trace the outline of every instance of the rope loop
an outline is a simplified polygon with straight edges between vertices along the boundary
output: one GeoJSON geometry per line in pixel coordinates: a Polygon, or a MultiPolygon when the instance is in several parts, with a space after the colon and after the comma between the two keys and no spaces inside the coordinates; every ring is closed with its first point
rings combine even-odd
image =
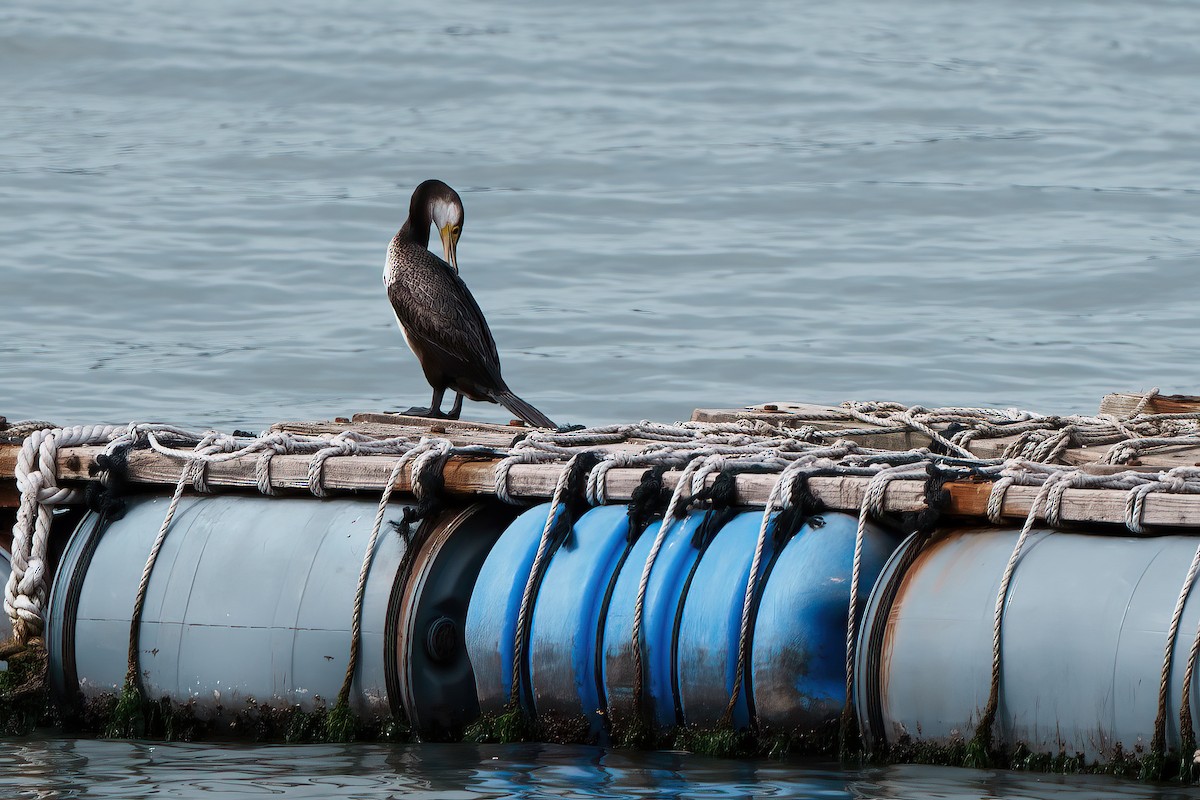
{"type": "Polygon", "coordinates": [[[57,486],[57,456],[60,448],[108,442],[119,431],[115,425],[84,425],[62,428],[48,428],[41,422],[22,442],[14,472],[20,498],[16,519],[12,530],[11,571],[5,586],[4,606],[12,624],[14,639],[22,643],[42,633],[49,590],[48,583],[47,554],[55,506],[80,500],[81,492],[57,486]]]}

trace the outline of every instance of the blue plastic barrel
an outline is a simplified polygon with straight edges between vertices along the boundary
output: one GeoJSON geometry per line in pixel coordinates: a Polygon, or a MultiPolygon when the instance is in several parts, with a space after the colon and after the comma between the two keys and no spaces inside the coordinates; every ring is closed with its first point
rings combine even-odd
{"type": "MultiPolygon", "coordinates": [[[[679,625],[676,661],[680,700],[684,722],[691,725],[711,726],[721,722],[734,689],[743,603],[763,515],[762,510],[738,514],[718,532],[701,557],[687,591],[679,625]]],[[[736,727],[744,727],[749,723],[750,666],[747,662],[741,689],[730,721],[736,727]]],[[[760,566],[760,578],[773,554],[772,519],[760,566]]]]}
{"type": "MultiPolygon", "coordinates": [[[[645,593],[641,634],[644,702],[657,725],[665,729],[678,724],[674,666],[675,632],[686,582],[701,552],[692,542],[706,512],[693,512],[670,528],[655,561],[645,593]]],[[[610,714],[614,718],[631,718],[637,712],[635,692],[635,669],[632,638],[636,598],[644,565],[662,524],[654,521],[635,543],[619,572],[606,613],[603,635],[604,646],[602,675],[610,714]]]]}
{"type": "MultiPolygon", "coordinates": [[[[514,643],[521,601],[550,509],[550,503],[545,503],[529,509],[510,524],[488,554],[476,580],[467,611],[465,637],[467,650],[474,675],[478,702],[483,713],[495,713],[503,710],[510,700],[513,678],[514,643]]],[[[524,680],[520,690],[521,701],[526,710],[533,707],[524,680]]],[[[523,671],[528,674],[528,647],[523,671]]]]}
{"type": "MultiPolygon", "coordinates": [[[[349,658],[351,617],[358,575],[378,503],[371,500],[279,499],[227,495],[183,498],[150,578],[140,630],[138,670],[146,697],[192,705],[198,717],[216,719],[261,705],[309,710],[335,702],[349,658]]],[[[132,498],[125,517],[102,527],[91,513],[80,523],[61,561],[52,590],[47,638],[52,686],[61,702],[72,705],[81,693],[86,698],[120,691],[124,680],[131,615],[141,573],[168,506],[167,498],[132,498]]],[[[389,609],[406,545],[385,521],[366,586],[362,619],[361,651],[350,700],[355,711],[366,718],[391,714],[395,687],[388,684],[388,661],[395,658],[394,632],[389,631],[389,609]]],[[[387,519],[399,520],[403,508],[397,503],[387,519]]]]}
{"type": "MultiPolygon", "coordinates": [[[[762,591],[754,627],[752,667],[753,698],[760,724],[788,729],[812,729],[837,717],[845,703],[847,624],[853,559],[858,522],[855,517],[838,513],[827,513],[811,517],[779,551],[762,591]]],[[[866,525],[860,568],[857,611],[860,619],[876,579],[899,539],[893,534],[873,524],[866,525]]]]}
{"type": "Polygon", "coordinates": [[[530,664],[534,709],[539,715],[552,715],[560,719],[585,718],[592,735],[602,731],[604,703],[597,674],[598,647],[603,615],[614,576],[628,549],[629,521],[625,506],[601,506],[590,510],[575,523],[571,534],[555,553],[541,582],[533,615],[531,633],[530,664]]]}

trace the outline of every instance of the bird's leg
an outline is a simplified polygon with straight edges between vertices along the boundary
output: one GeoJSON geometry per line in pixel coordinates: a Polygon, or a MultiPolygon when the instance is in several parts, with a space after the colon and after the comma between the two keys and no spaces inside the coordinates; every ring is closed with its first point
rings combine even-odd
{"type": "Polygon", "coordinates": [[[456,392],[455,399],[451,409],[446,415],[447,419],[456,420],[460,419],[464,396],[461,392],[456,392]]]}
{"type": "Polygon", "coordinates": [[[440,408],[445,392],[445,388],[435,388],[433,392],[431,403],[429,408],[417,407],[410,408],[402,414],[404,415],[434,418],[446,418],[447,416],[440,408]]]}

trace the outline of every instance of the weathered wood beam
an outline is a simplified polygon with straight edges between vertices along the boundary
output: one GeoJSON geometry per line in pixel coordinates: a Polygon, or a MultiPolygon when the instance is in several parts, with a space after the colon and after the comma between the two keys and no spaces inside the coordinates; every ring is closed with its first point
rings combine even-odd
{"type": "MultiPolygon", "coordinates": [[[[389,456],[348,456],[328,458],[324,470],[325,487],[331,491],[380,491],[396,459],[389,456]]],[[[1062,520],[1081,523],[1123,524],[1127,494],[1122,490],[1068,489],[1063,496],[1062,520]]],[[[489,494],[493,491],[496,462],[492,459],[450,458],[444,471],[446,492],[453,495],[489,494]]],[[[1146,500],[1146,525],[1200,528],[1200,495],[1150,494],[1146,500]]],[[[850,476],[812,477],[808,485],[814,496],[834,510],[857,511],[870,479],[850,476]]],[[[531,465],[515,465],[509,473],[510,491],[514,496],[535,499],[550,497],[563,466],[559,464],[531,465]]],[[[182,463],[151,451],[134,451],[129,457],[129,477],[133,482],[169,486],[177,481],[182,463]]],[[[966,481],[946,484],[951,498],[947,513],[964,518],[984,519],[991,483],[966,481]]],[[[210,464],[209,484],[233,488],[256,488],[254,457],[210,464]]],[[[282,490],[307,491],[308,456],[280,455],[272,460],[272,486],[282,490]]],[[[886,490],[884,506],[890,512],[920,511],[925,505],[922,481],[894,481],[886,490]]],[[[59,451],[59,477],[64,481],[88,479],[88,468],[102,447],[78,447],[59,451]]],[[[736,479],[737,500],[741,505],[762,506],[777,478],[769,474],[741,474],[736,479]]],[[[608,476],[609,499],[615,502],[628,501],[641,479],[643,469],[613,469],[608,476]]],[[[1017,520],[1025,518],[1038,491],[1036,487],[1013,486],[1008,490],[1003,507],[1003,516],[1017,520]]],[[[402,492],[412,490],[408,474],[402,474],[395,487],[402,492]]],[[[664,474],[664,484],[671,489],[681,473],[674,471],[664,474]]],[[[0,448],[0,466],[12,459],[14,448],[0,448]]]]}
{"type": "MultiPolygon", "coordinates": [[[[1200,412],[1200,397],[1187,395],[1160,395],[1152,397],[1144,408],[1143,413],[1150,414],[1193,413],[1200,412]]],[[[1102,397],[1098,413],[1119,416],[1130,416],[1145,394],[1123,393],[1113,393],[1102,397]]]]}
{"type": "MultiPolygon", "coordinates": [[[[880,427],[855,419],[839,407],[793,402],[777,402],[757,405],[741,409],[694,409],[691,421],[704,422],[734,422],[745,419],[762,420],[773,424],[794,427],[811,426],[819,430],[880,427]],[[805,415],[813,414],[837,417],[823,420],[806,419],[805,415]]],[[[870,433],[845,437],[864,447],[892,450],[905,450],[927,446],[932,442],[928,436],[916,431],[890,432],[870,433]]]]}
{"type": "Polygon", "coordinates": [[[19,493],[18,493],[15,480],[6,480],[0,477],[0,508],[15,508],[19,506],[19,493]]]}
{"type": "MultiPolygon", "coordinates": [[[[693,414],[693,421],[729,422],[741,419],[759,419],[778,424],[793,426],[811,425],[821,430],[871,427],[867,424],[852,418],[842,408],[810,404],[781,402],[740,409],[697,409],[693,414]],[[840,417],[835,420],[807,420],[804,415],[814,413],[840,417]]],[[[1186,446],[1165,449],[1143,455],[1140,460],[1127,466],[1096,465],[1111,449],[1112,445],[1070,447],[1063,451],[1060,460],[1064,465],[1081,466],[1095,465],[1089,471],[1100,473],[1121,471],[1125,469],[1155,469],[1200,465],[1200,448],[1186,446]]],[[[903,450],[930,445],[930,439],[919,432],[889,433],[846,436],[865,447],[889,450],[903,450]]],[[[991,438],[978,438],[969,443],[968,448],[974,456],[986,459],[1002,458],[1008,446],[1018,441],[1019,435],[991,438]]],[[[1172,394],[1163,400],[1160,406],[1153,405],[1161,398],[1155,397],[1147,409],[1147,413],[1175,413],[1200,411],[1200,398],[1172,394]]],[[[1101,413],[1129,414],[1143,395],[1137,394],[1114,394],[1106,397],[1101,407],[1101,413]]]]}
{"type": "Polygon", "coordinates": [[[435,436],[448,439],[456,445],[480,445],[490,447],[510,447],[518,437],[535,430],[521,425],[500,425],[463,421],[439,420],[395,414],[377,413],[358,413],[348,420],[305,422],[281,422],[272,426],[270,430],[309,435],[334,434],[347,430],[378,438],[403,436],[416,440],[423,436],[435,436]]]}

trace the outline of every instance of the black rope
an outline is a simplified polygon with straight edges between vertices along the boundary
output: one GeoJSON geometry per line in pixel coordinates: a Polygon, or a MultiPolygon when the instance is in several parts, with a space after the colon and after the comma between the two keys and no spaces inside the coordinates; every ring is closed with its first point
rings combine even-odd
{"type": "Polygon", "coordinates": [[[669,500],[669,496],[664,487],[663,476],[668,468],[665,464],[646,470],[643,474],[640,482],[631,494],[631,499],[627,506],[629,523],[628,542],[635,541],[655,519],[660,519],[669,500]]]}
{"type": "Polygon", "coordinates": [[[935,531],[939,525],[945,510],[949,505],[951,497],[946,484],[964,476],[964,471],[959,468],[944,466],[929,462],[925,467],[926,476],[924,487],[925,508],[919,511],[902,513],[895,516],[896,526],[901,531],[929,534],[935,531]]]}
{"type": "Polygon", "coordinates": [[[778,515],[774,523],[773,536],[777,548],[791,539],[806,524],[816,528],[823,527],[826,521],[820,515],[827,510],[826,504],[812,493],[809,483],[809,478],[845,475],[845,467],[818,467],[798,473],[793,477],[790,485],[788,502],[778,515]]]}
{"type": "MultiPolygon", "coordinates": [[[[948,441],[952,441],[954,436],[958,433],[968,429],[968,426],[958,422],[951,422],[944,430],[940,431],[943,438],[948,441]]],[[[934,439],[930,444],[929,448],[931,452],[937,455],[951,455],[950,450],[939,441],[934,439]]]]}
{"type": "Polygon", "coordinates": [[[585,497],[586,475],[601,461],[601,453],[594,451],[585,451],[574,457],[567,476],[559,512],[551,529],[551,552],[567,543],[573,530],[574,522],[590,508],[585,497]]]}
{"type": "Polygon", "coordinates": [[[711,486],[704,488],[695,494],[694,501],[698,504],[707,504],[708,508],[701,523],[693,534],[692,543],[696,549],[703,551],[722,528],[738,513],[735,504],[737,499],[736,492],[736,473],[727,469],[718,473],[711,486]]]}
{"type": "Polygon", "coordinates": [[[421,471],[412,487],[412,492],[417,498],[415,505],[405,505],[402,511],[401,519],[387,521],[395,532],[400,535],[409,550],[414,549],[414,525],[440,512],[444,506],[444,469],[451,452],[446,452],[433,457],[433,461],[421,471]]]}
{"type": "Polygon", "coordinates": [[[130,442],[115,447],[111,454],[98,454],[88,469],[89,475],[95,477],[106,472],[105,481],[89,481],[84,490],[84,498],[86,506],[107,521],[115,521],[121,519],[126,512],[126,504],[123,496],[128,482],[128,456],[134,445],[130,442]]]}

